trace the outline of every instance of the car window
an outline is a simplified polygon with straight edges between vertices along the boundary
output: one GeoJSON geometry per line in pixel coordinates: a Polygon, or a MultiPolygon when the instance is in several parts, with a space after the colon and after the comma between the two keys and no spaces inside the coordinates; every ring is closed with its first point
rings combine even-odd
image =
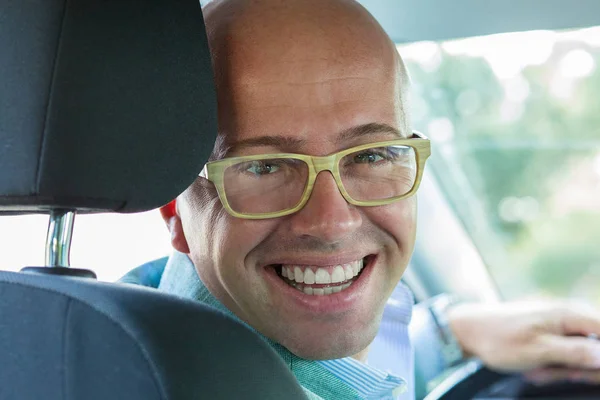
{"type": "MultiPolygon", "coordinates": [[[[144,263],[170,254],[171,250],[168,232],[157,210],[143,213],[122,215],[117,214],[77,215],[75,220],[70,261],[72,267],[90,269],[97,273],[99,280],[114,281],[133,268],[144,263]]],[[[0,222],[0,242],[2,246],[0,253],[0,270],[18,271],[25,266],[43,266],[46,235],[48,224],[48,217],[44,215],[28,215],[24,216],[3,216],[0,222]]]]}
{"type": "MultiPolygon", "coordinates": [[[[504,34],[441,42],[425,42],[397,45],[410,71],[414,86],[413,125],[431,138],[433,154],[426,168],[475,245],[480,257],[467,257],[483,260],[504,297],[511,298],[542,294],[582,297],[596,301],[600,294],[596,289],[600,276],[600,249],[593,240],[600,235],[600,105],[596,92],[600,85],[600,27],[567,31],[540,31],[504,34]]],[[[95,270],[101,280],[113,281],[135,266],[170,253],[168,233],[157,211],[132,215],[80,215],[76,217],[71,260],[71,266],[95,270]]],[[[18,270],[27,265],[43,265],[47,216],[42,216],[3,217],[0,223],[0,243],[4,244],[0,257],[0,270],[18,270]]],[[[462,266],[460,277],[465,276],[468,266],[462,266]]]]}
{"type": "Polygon", "coordinates": [[[597,302],[600,298],[600,247],[596,243],[600,234],[600,71],[600,27],[566,31],[539,31],[503,34],[442,42],[425,42],[397,45],[406,62],[414,84],[413,125],[431,138],[433,152],[428,167],[475,244],[505,298],[511,298],[535,295],[562,295],[585,298],[597,302]]]}

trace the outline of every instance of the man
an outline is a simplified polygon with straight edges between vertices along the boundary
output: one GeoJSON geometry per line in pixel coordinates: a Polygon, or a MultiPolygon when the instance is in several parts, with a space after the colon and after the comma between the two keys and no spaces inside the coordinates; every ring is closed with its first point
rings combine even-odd
{"type": "MultiPolygon", "coordinates": [[[[312,399],[395,398],[403,390],[414,391],[406,383],[412,373],[408,368],[401,378],[366,365],[370,346],[377,334],[386,302],[395,289],[410,297],[399,282],[413,251],[416,223],[416,199],[414,195],[428,150],[428,140],[412,133],[409,117],[409,80],[402,60],[381,27],[360,5],[351,0],[228,0],[212,2],[204,10],[213,59],[219,107],[219,133],[213,156],[202,175],[177,199],[176,206],[161,209],[175,250],[160,280],[160,289],[181,296],[197,299],[229,312],[267,338],[286,361],[312,399]]],[[[466,356],[477,356],[496,369],[530,371],[531,379],[539,381],[556,378],[598,379],[600,364],[600,346],[585,338],[566,337],[600,332],[600,318],[592,310],[570,307],[508,305],[458,305],[447,310],[448,325],[466,356]],[[566,368],[540,369],[558,363],[566,368]]],[[[400,347],[409,348],[405,329],[398,337],[400,347]]]]}

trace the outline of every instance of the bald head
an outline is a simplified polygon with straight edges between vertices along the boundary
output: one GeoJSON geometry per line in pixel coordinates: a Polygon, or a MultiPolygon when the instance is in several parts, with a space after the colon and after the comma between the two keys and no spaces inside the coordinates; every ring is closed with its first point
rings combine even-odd
{"type": "Polygon", "coordinates": [[[258,52],[270,59],[282,56],[302,56],[303,51],[315,54],[315,58],[346,56],[358,57],[356,61],[364,61],[375,55],[381,56],[387,53],[388,58],[394,52],[393,45],[376,20],[359,4],[352,0],[215,0],[205,8],[205,16],[210,37],[215,50],[224,50],[222,46],[226,43],[233,46],[230,50],[238,50],[237,45],[249,46],[247,52],[258,52]]]}
{"type": "MultiPolygon", "coordinates": [[[[237,113],[248,104],[240,105],[240,101],[247,101],[250,93],[259,85],[270,90],[266,96],[261,90],[261,95],[252,98],[254,106],[274,107],[284,105],[288,96],[305,96],[295,100],[295,106],[323,105],[352,100],[342,96],[335,88],[333,82],[356,77],[378,81],[385,80],[394,92],[395,105],[398,112],[398,125],[403,134],[409,135],[411,131],[407,113],[409,81],[404,65],[394,45],[380,25],[360,4],[353,0],[215,0],[206,6],[204,12],[214,63],[219,99],[220,121],[224,119],[231,121],[231,113],[237,113]],[[294,85],[322,85],[311,93],[294,93],[294,85]],[[274,87],[286,82],[287,87],[274,87]]],[[[348,97],[365,95],[357,89],[343,94],[348,97]]],[[[224,132],[225,125],[221,123],[221,134],[234,132],[224,132]]]]}

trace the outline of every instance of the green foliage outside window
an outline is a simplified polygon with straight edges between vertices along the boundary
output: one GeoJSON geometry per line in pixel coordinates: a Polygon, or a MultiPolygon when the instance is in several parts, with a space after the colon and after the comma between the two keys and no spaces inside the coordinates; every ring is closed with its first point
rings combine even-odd
{"type": "Polygon", "coordinates": [[[432,139],[432,154],[429,167],[478,248],[504,296],[510,298],[542,294],[578,297],[600,303],[600,67],[600,28],[566,32],[530,32],[471,39],[447,43],[422,43],[398,47],[405,59],[414,84],[413,125],[432,139]]]}

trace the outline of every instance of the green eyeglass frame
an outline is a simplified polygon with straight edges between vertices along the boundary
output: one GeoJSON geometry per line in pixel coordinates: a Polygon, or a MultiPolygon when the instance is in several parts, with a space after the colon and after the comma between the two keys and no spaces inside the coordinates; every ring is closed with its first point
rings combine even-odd
{"type": "Polygon", "coordinates": [[[430,141],[426,136],[414,130],[411,138],[386,141],[366,144],[350,148],[325,156],[314,156],[299,154],[286,153],[264,154],[227,158],[207,163],[199,175],[205,178],[214,184],[221,202],[226,211],[234,217],[245,219],[264,219],[280,217],[295,213],[304,207],[311,195],[318,174],[323,171],[329,171],[334,178],[338,188],[346,201],[352,205],[361,206],[377,206],[386,205],[409,197],[415,194],[419,187],[426,161],[431,154],[430,141]],[[224,173],[227,168],[238,163],[258,160],[267,158],[285,159],[290,158],[304,161],[308,166],[308,177],[306,186],[298,203],[292,208],[276,212],[262,213],[241,213],[232,209],[228,201],[224,186],[224,173]],[[417,169],[415,181],[411,189],[405,194],[394,197],[379,200],[363,201],[354,200],[345,189],[340,175],[339,166],[340,160],[349,154],[374,147],[399,146],[411,147],[415,151],[417,169]]]}

